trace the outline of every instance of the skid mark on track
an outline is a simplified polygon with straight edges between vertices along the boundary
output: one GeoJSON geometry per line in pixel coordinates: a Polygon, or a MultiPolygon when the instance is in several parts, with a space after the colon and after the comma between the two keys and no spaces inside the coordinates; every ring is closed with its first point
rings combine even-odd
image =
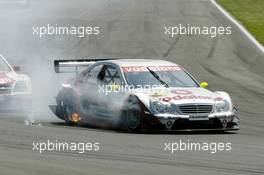
{"type": "Polygon", "coordinates": [[[163,55],[164,58],[166,58],[175,47],[179,40],[180,40],[181,36],[182,35],[178,35],[174,40],[175,41],[171,44],[170,45],[169,47],[163,55]]]}
{"type": "Polygon", "coordinates": [[[216,71],[215,72],[212,68],[211,69],[209,65],[205,65],[205,63],[200,63],[202,62],[198,61],[199,63],[203,68],[204,69],[211,74],[215,76],[220,77],[223,79],[231,82],[238,85],[238,87],[242,88],[249,92],[250,92],[255,95],[255,96],[259,98],[264,99],[264,93],[260,92],[257,91],[247,87],[247,86],[242,85],[244,84],[239,84],[239,83],[231,79],[221,75],[221,74],[216,71]]]}
{"type": "Polygon", "coordinates": [[[85,34],[84,37],[78,39],[77,43],[75,44],[64,52],[64,54],[68,54],[74,51],[74,50],[78,50],[81,44],[83,43],[87,36],[85,34]]]}
{"type": "Polygon", "coordinates": [[[207,56],[207,58],[212,58],[213,55],[215,51],[215,49],[217,45],[219,37],[215,37],[213,40],[213,42],[211,46],[210,50],[207,56]]]}

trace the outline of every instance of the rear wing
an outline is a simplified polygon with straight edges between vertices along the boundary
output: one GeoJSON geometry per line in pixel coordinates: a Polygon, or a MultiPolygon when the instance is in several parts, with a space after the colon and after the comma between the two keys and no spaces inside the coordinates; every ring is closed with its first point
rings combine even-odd
{"type": "Polygon", "coordinates": [[[91,65],[99,61],[114,60],[112,59],[79,59],[73,60],[73,59],[71,60],[54,60],[54,69],[56,73],[73,73],[75,72],[77,74],[85,68],[86,68],[91,65]]]}

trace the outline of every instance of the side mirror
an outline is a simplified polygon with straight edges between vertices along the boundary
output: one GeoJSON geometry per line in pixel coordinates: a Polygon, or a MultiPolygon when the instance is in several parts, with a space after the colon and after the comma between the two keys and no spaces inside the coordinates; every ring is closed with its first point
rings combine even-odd
{"type": "Polygon", "coordinates": [[[21,71],[21,68],[18,66],[13,66],[14,71],[19,72],[21,71]]]}
{"type": "Polygon", "coordinates": [[[200,85],[200,87],[205,88],[209,87],[208,86],[208,83],[206,82],[201,82],[200,85]]]}

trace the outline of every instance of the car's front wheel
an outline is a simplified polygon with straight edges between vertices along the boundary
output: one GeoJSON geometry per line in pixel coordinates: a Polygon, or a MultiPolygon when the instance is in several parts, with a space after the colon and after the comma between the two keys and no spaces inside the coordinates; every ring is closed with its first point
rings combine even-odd
{"type": "Polygon", "coordinates": [[[141,111],[138,109],[132,109],[128,111],[127,112],[126,119],[127,127],[129,131],[138,132],[140,131],[141,127],[141,111]]]}
{"type": "Polygon", "coordinates": [[[142,110],[139,101],[136,97],[133,97],[128,100],[126,105],[123,111],[122,116],[123,122],[122,122],[126,129],[131,132],[140,132],[142,124],[142,110]]]}

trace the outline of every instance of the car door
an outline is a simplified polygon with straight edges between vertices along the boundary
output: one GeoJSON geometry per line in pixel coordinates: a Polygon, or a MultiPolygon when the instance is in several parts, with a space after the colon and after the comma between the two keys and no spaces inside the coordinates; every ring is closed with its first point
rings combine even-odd
{"type": "Polygon", "coordinates": [[[119,95],[118,91],[113,92],[109,91],[109,87],[113,86],[119,86],[123,85],[123,81],[121,77],[120,71],[114,65],[108,64],[102,64],[96,66],[92,68],[83,75],[77,89],[81,90],[80,91],[81,110],[90,117],[97,119],[101,119],[105,121],[112,121],[118,114],[116,113],[118,105],[117,106],[116,102],[120,102],[119,95]]]}
{"type": "Polygon", "coordinates": [[[105,117],[112,121],[113,121],[117,120],[120,114],[121,109],[123,105],[125,97],[124,94],[122,87],[125,85],[120,72],[119,68],[114,65],[110,64],[106,65],[105,65],[98,76],[98,83],[99,81],[101,87],[103,87],[103,92],[101,89],[100,97],[103,97],[103,104],[101,104],[107,112],[105,117]]]}
{"type": "Polygon", "coordinates": [[[99,84],[98,80],[98,76],[103,68],[104,66],[104,64],[98,64],[100,65],[96,65],[89,69],[85,71],[80,75],[76,81],[76,86],[78,90],[80,103],[80,109],[82,113],[88,117],[97,117],[99,112],[101,111],[99,108],[99,99],[97,98],[99,93],[98,88],[99,84]]]}

